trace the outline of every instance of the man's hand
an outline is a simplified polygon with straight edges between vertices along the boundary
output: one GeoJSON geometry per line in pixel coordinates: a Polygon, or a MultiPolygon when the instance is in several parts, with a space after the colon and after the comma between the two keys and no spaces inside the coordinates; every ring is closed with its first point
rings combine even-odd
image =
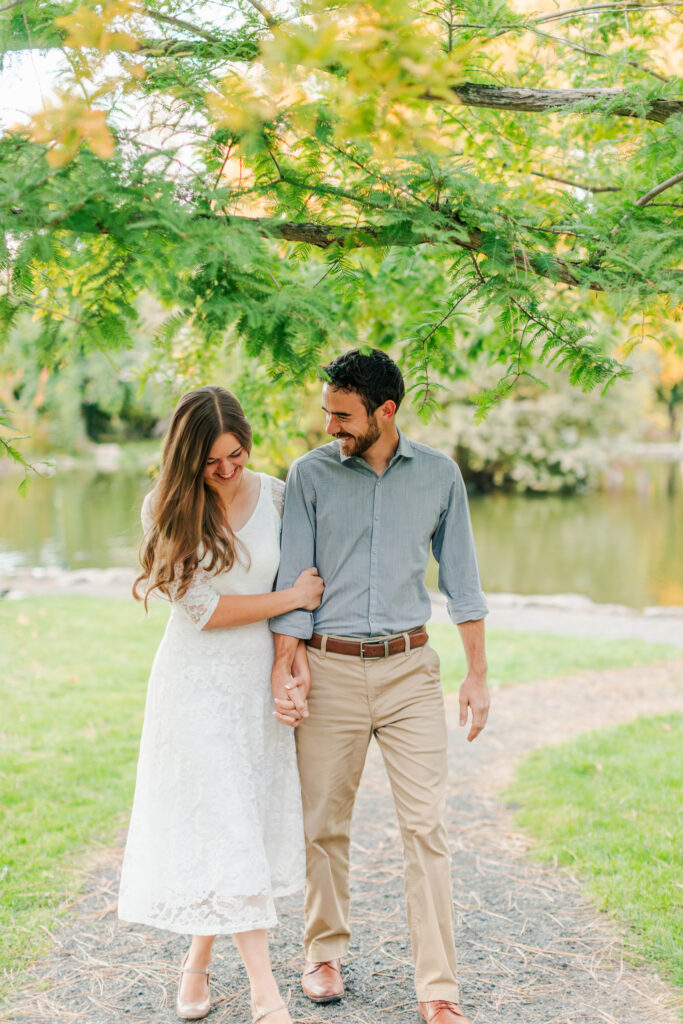
{"type": "Polygon", "coordinates": [[[278,721],[295,728],[308,716],[308,711],[306,698],[310,687],[310,676],[304,646],[295,638],[275,633],[275,658],[271,675],[271,685],[275,708],[275,716],[278,721]],[[304,648],[302,657],[299,648],[304,648]]]}
{"type": "Polygon", "coordinates": [[[487,668],[485,653],[484,628],[484,620],[474,620],[460,623],[458,627],[465,652],[468,670],[459,692],[460,718],[460,726],[464,727],[468,720],[468,709],[471,709],[472,717],[470,730],[467,737],[469,743],[478,736],[486,724],[490,702],[489,694],[486,682],[487,668]]]}
{"type": "Polygon", "coordinates": [[[469,742],[476,738],[483,729],[487,720],[490,701],[485,674],[479,674],[469,671],[459,689],[460,726],[464,727],[468,720],[468,709],[471,709],[472,717],[470,730],[467,736],[469,742]]]}

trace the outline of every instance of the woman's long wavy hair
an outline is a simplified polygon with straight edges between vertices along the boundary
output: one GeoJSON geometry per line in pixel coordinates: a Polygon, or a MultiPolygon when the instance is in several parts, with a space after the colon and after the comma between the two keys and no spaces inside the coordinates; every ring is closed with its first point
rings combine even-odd
{"type": "Polygon", "coordinates": [[[205,569],[215,573],[231,568],[236,559],[236,538],[226,522],[223,509],[218,497],[204,479],[204,471],[211,450],[217,438],[224,433],[232,433],[249,453],[252,443],[252,430],[237,399],[221,386],[208,385],[188,392],[182,396],[174,412],[164,444],[160,473],[150,510],[154,521],[146,533],[140,549],[141,574],[134,583],[132,595],[146,603],[154,589],[178,600],[185,593],[201,558],[205,569]],[[138,592],[139,585],[144,583],[143,594],[138,592]]]}

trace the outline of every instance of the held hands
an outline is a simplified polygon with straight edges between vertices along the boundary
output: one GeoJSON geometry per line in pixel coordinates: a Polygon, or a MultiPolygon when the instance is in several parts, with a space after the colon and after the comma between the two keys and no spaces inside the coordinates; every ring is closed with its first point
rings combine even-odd
{"type": "Polygon", "coordinates": [[[298,600],[297,607],[312,611],[316,610],[319,606],[321,602],[324,589],[324,584],[315,567],[303,570],[294,583],[292,589],[298,600]]]}
{"type": "Polygon", "coordinates": [[[295,728],[299,726],[308,715],[308,711],[305,693],[305,689],[301,680],[291,676],[290,682],[286,688],[287,696],[283,698],[274,697],[275,710],[274,715],[279,722],[295,728]]]}
{"type": "Polygon", "coordinates": [[[461,727],[466,726],[468,719],[468,708],[472,711],[471,726],[467,737],[468,743],[476,738],[483,729],[486,724],[490,702],[485,673],[476,673],[469,671],[460,687],[459,694],[460,717],[459,722],[461,727]]]}
{"type": "Polygon", "coordinates": [[[273,667],[271,682],[275,708],[274,715],[279,722],[297,728],[308,715],[307,698],[311,683],[310,673],[304,644],[300,642],[290,669],[286,669],[284,664],[276,662],[273,667]]]}

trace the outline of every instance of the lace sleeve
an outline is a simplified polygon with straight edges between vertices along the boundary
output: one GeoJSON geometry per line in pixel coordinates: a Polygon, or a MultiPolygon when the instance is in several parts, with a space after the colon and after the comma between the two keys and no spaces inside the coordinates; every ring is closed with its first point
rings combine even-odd
{"type": "Polygon", "coordinates": [[[274,477],[270,477],[270,486],[271,498],[281,520],[283,518],[284,510],[284,504],[285,486],[284,482],[274,477]]]}
{"type": "Polygon", "coordinates": [[[182,609],[198,630],[203,630],[216,608],[220,595],[213,586],[209,574],[200,568],[194,573],[187,590],[182,597],[177,599],[172,595],[175,588],[171,588],[171,600],[182,609]]]}

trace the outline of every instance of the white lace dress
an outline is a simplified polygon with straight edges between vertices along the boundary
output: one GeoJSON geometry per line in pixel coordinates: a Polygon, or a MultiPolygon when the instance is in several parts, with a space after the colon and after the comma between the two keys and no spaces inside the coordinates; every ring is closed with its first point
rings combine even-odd
{"type": "MultiPolygon", "coordinates": [[[[269,928],[277,923],[273,899],[302,889],[305,871],[301,800],[292,729],[274,720],[270,683],[273,643],[267,621],[240,627],[201,631],[214,611],[220,595],[270,592],[278,567],[283,484],[262,473],[256,510],[237,534],[239,558],[231,570],[212,576],[200,567],[183,599],[173,602],[166,631],[156,654],[149,682],[132,815],[121,875],[119,917],[185,934],[209,935],[269,928]]],[[[143,506],[143,526],[149,519],[149,494],[143,506]]]]}

